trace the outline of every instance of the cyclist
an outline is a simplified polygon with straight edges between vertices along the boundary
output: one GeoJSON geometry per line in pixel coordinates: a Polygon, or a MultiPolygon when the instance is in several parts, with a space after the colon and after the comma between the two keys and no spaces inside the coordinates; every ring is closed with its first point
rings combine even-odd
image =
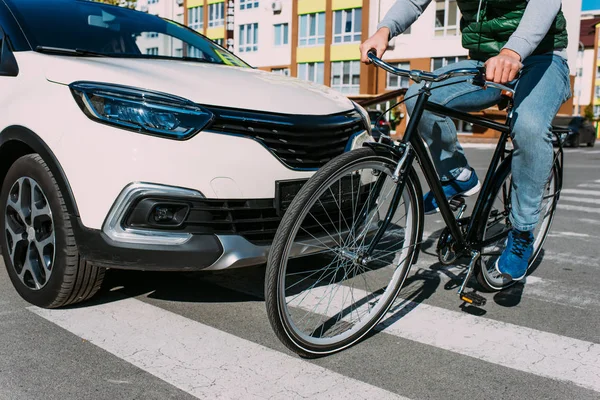
{"type": "MultiPolygon", "coordinates": [[[[455,0],[462,14],[461,27],[463,47],[469,51],[469,59],[438,69],[435,73],[442,73],[453,69],[485,66],[487,80],[515,88],[513,125],[512,204],[510,218],[513,228],[509,234],[506,248],[496,263],[496,269],[507,279],[520,280],[525,277],[534,242],[533,230],[539,220],[541,204],[545,186],[550,176],[553,159],[551,124],[560,107],[572,95],[566,53],[568,38],[561,0],[455,0]]],[[[469,166],[462,148],[458,142],[456,127],[450,118],[436,115],[425,111],[418,128],[428,145],[447,198],[475,195],[480,189],[480,182],[473,168],[469,166]]],[[[370,63],[366,53],[374,48],[380,59],[387,49],[389,40],[405,31],[423,12],[432,0],[397,0],[378,26],[377,32],[360,46],[362,63],[370,63]]],[[[484,90],[466,82],[432,90],[431,101],[466,112],[478,111],[492,106],[500,101],[501,91],[497,89],[484,90]]],[[[425,213],[430,214],[439,211],[433,194],[429,192],[424,197],[425,213]]],[[[406,98],[416,94],[422,84],[414,84],[409,89],[406,98]]],[[[416,97],[406,102],[409,115],[414,108],[416,101],[416,97]]],[[[445,85],[453,81],[449,80],[439,85],[445,85]]]]}

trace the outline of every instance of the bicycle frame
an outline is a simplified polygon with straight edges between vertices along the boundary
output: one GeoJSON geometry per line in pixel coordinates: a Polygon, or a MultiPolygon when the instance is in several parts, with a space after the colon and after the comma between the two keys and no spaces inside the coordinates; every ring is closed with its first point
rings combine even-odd
{"type": "MultiPolygon", "coordinates": [[[[430,82],[426,82],[418,93],[416,104],[404,135],[399,145],[394,145],[394,153],[403,155],[396,171],[397,185],[390,208],[381,226],[375,236],[365,256],[368,260],[391,221],[404,189],[404,179],[416,156],[422,171],[436,199],[441,214],[456,243],[455,251],[462,252],[481,247],[481,243],[476,243],[476,235],[484,205],[492,190],[493,177],[498,167],[505,157],[506,150],[505,145],[511,130],[513,100],[509,101],[507,121],[503,124],[491,120],[455,110],[439,104],[429,101],[431,86],[430,82]],[[436,114],[457,119],[501,132],[500,138],[489,165],[480,193],[478,197],[465,236],[462,232],[457,219],[451,210],[450,203],[445,196],[433,162],[419,133],[417,128],[424,111],[429,111],[436,114]]],[[[365,144],[375,148],[377,143],[365,144]]]]}

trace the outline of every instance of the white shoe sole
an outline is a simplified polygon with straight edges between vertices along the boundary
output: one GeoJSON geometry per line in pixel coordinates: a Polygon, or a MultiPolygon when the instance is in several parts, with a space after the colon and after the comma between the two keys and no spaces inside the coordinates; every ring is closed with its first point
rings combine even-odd
{"type": "MultiPolygon", "coordinates": [[[[481,185],[479,180],[478,179],[477,185],[471,189],[461,194],[452,197],[447,201],[449,201],[456,197],[460,196],[465,197],[469,197],[479,192],[481,188],[481,185]]],[[[426,215],[431,215],[435,214],[439,212],[439,207],[431,211],[423,213],[426,215]]]]}
{"type": "Polygon", "coordinates": [[[508,274],[504,273],[500,271],[498,266],[499,258],[498,258],[495,263],[494,266],[496,271],[504,278],[511,281],[515,281],[515,282],[523,280],[526,276],[527,274],[527,270],[521,277],[515,278],[514,278],[508,274]]]}

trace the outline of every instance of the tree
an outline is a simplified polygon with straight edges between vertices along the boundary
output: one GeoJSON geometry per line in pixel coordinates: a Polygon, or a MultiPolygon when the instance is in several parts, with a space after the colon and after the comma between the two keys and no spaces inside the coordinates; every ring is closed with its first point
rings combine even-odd
{"type": "Polygon", "coordinates": [[[134,9],[135,8],[137,4],[137,0],[93,0],[95,1],[123,7],[130,8],[134,9]]]}
{"type": "Polygon", "coordinates": [[[591,104],[587,105],[584,112],[584,115],[587,120],[592,121],[594,120],[594,114],[593,105],[591,104]]]}

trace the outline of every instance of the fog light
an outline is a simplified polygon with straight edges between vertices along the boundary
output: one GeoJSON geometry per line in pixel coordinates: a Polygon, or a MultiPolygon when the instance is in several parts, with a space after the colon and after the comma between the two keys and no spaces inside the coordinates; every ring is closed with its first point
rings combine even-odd
{"type": "Polygon", "coordinates": [[[154,220],[159,223],[164,222],[169,222],[173,220],[174,214],[173,210],[166,206],[160,206],[155,209],[154,216],[154,220]]]}
{"type": "Polygon", "coordinates": [[[152,213],[151,211],[150,216],[150,221],[160,225],[176,226],[181,225],[185,218],[189,210],[189,206],[182,204],[158,204],[153,207],[152,213]]]}

